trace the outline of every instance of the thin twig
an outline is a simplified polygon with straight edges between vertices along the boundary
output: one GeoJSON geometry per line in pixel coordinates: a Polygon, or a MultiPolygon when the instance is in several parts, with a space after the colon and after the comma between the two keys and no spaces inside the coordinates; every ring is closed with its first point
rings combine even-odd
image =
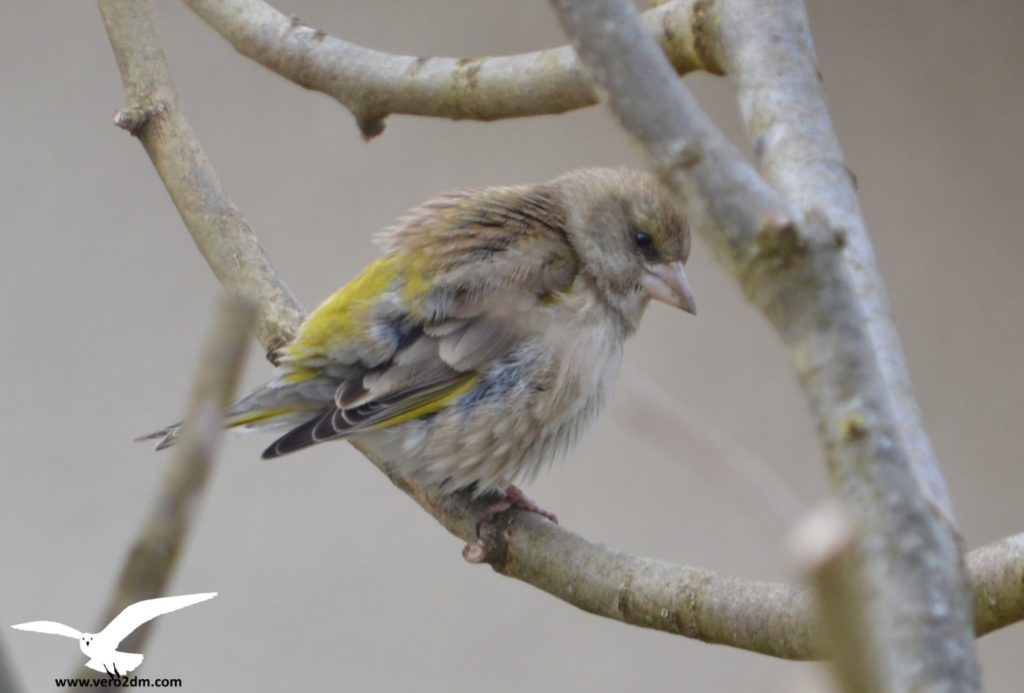
{"type": "Polygon", "coordinates": [[[1001,540],[970,552],[967,558],[968,567],[975,590],[975,631],[979,637],[1008,625],[1007,614],[1024,614],[1024,534],[1018,534],[1001,540]]]}
{"type": "MultiPolygon", "coordinates": [[[[218,310],[214,331],[198,364],[188,414],[172,459],[156,499],[123,567],[100,624],[106,625],[127,606],[139,601],[163,596],[195,518],[196,511],[211,472],[215,450],[223,429],[223,412],[232,399],[256,321],[257,307],[247,299],[229,293],[218,310]]],[[[153,621],[139,627],[121,643],[120,648],[128,653],[142,650],[153,621]]],[[[83,669],[83,675],[92,676],[89,670],[83,669]]]]}
{"type": "Polygon", "coordinates": [[[270,354],[291,339],[303,317],[302,308],[274,270],[246,221],[224,192],[218,178],[185,117],[177,94],[170,77],[156,24],[152,19],[152,0],[100,0],[99,7],[121,73],[129,107],[115,113],[115,123],[127,129],[140,140],[199,249],[218,278],[233,291],[254,301],[264,311],[257,329],[257,337],[270,354]]]}
{"type": "MultiPolygon", "coordinates": [[[[787,659],[819,659],[824,657],[808,592],[797,586],[740,579],[703,569],[637,556],[583,538],[532,513],[517,511],[488,526],[484,537],[489,549],[487,560],[496,572],[525,582],[587,612],[630,624],[787,659]]],[[[1024,599],[1019,578],[1024,575],[1024,533],[976,550],[968,555],[968,564],[986,597],[989,611],[979,615],[979,635],[1024,620],[1024,599]]],[[[480,507],[469,502],[464,495],[443,496],[429,489],[411,487],[403,479],[390,478],[455,536],[472,543],[480,516],[480,507]]]]}
{"type": "MultiPolygon", "coordinates": [[[[258,0],[185,0],[186,4],[241,53],[297,84],[332,96],[353,113],[366,139],[381,133],[385,116],[393,113],[461,119],[489,120],[564,112],[595,104],[597,97],[584,75],[573,50],[568,46],[512,56],[467,58],[422,57],[393,55],[359,46],[316,30],[258,0]]],[[[711,27],[701,22],[701,0],[676,0],[645,13],[646,25],[664,47],[680,74],[698,69],[721,73],[718,59],[712,50],[711,27]]]]}
{"type": "Polygon", "coordinates": [[[617,386],[616,397],[625,425],[649,446],[661,451],[666,458],[674,461],[685,460],[687,469],[692,470],[710,484],[716,485],[721,493],[732,500],[737,512],[745,516],[764,538],[775,538],[788,531],[805,511],[805,505],[799,494],[763,459],[759,458],[711,423],[703,420],[699,413],[686,408],[656,381],[626,361],[617,386]]]}
{"type": "MultiPolygon", "coordinates": [[[[672,633],[714,644],[722,644],[789,659],[818,659],[821,655],[805,590],[791,585],[744,580],[706,570],[638,556],[592,542],[533,513],[518,511],[501,516],[485,526],[486,561],[500,574],[523,581],[585,611],[633,625],[672,633]]],[[[476,539],[476,527],[480,517],[480,506],[469,503],[465,494],[441,495],[431,489],[415,488],[392,476],[392,481],[410,495],[454,535],[470,543],[476,539]]]]}
{"type": "MultiPolygon", "coordinates": [[[[752,582],[719,575],[714,572],[637,557],[586,540],[531,513],[513,512],[484,530],[490,550],[487,557],[498,572],[528,582],[578,607],[603,616],[780,657],[802,659],[820,656],[804,590],[790,585],[752,582]]],[[[137,41],[155,41],[157,35],[151,2],[131,0],[101,0],[121,67],[133,74],[155,74],[166,82],[149,82],[154,89],[173,92],[158,43],[141,49],[137,41]],[[133,63],[159,60],[159,69],[133,63]]],[[[255,276],[242,262],[218,264],[214,271],[228,289],[249,284],[262,302],[260,341],[268,351],[292,337],[302,315],[272,270],[255,276]]],[[[473,540],[481,509],[462,495],[444,496],[392,476],[393,480],[453,534],[468,542],[473,540]]],[[[181,123],[161,136],[142,137],[166,185],[187,185],[193,172],[169,161],[174,150],[200,150],[175,98],[173,113],[162,113],[160,119],[181,123]],[[168,182],[170,170],[180,171],[183,183],[168,182]]],[[[1007,610],[985,620],[992,630],[1024,619],[1024,604],[1012,598],[1012,584],[999,580],[990,596],[994,603],[1007,605],[1007,610]]],[[[203,247],[213,235],[203,214],[182,216],[210,264],[220,257],[203,247]]],[[[233,234],[220,241],[243,259],[261,251],[252,232],[233,234]]],[[[233,209],[218,186],[206,189],[212,208],[233,209]]],[[[213,175],[200,169],[191,181],[209,181],[213,175]]],[[[142,91],[138,99],[142,104],[151,101],[142,91]]],[[[1020,562],[1019,551],[1012,558],[1020,562]]]]}

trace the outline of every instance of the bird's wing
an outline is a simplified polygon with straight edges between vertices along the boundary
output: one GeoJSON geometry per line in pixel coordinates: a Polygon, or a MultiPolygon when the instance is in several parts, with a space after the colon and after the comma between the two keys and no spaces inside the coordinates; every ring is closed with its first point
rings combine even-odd
{"type": "Polygon", "coordinates": [[[559,205],[542,186],[457,192],[439,198],[415,210],[384,238],[388,254],[317,308],[283,352],[284,380],[321,382],[326,376],[338,382],[333,405],[276,441],[263,455],[275,457],[330,439],[372,429],[384,428],[441,410],[474,385],[482,367],[507,353],[526,336],[539,329],[537,308],[571,285],[577,273],[576,255],[566,239],[559,205]]]}
{"type": "Polygon", "coordinates": [[[144,623],[158,616],[184,608],[213,598],[218,594],[214,592],[175,596],[151,599],[137,602],[123,609],[103,630],[96,634],[96,639],[101,642],[104,647],[108,646],[113,649],[126,637],[144,623]]]}
{"type": "Polygon", "coordinates": [[[34,621],[11,626],[12,628],[25,631],[39,632],[40,633],[58,635],[71,638],[78,639],[82,636],[81,632],[69,626],[57,622],[47,621],[34,621]]]}

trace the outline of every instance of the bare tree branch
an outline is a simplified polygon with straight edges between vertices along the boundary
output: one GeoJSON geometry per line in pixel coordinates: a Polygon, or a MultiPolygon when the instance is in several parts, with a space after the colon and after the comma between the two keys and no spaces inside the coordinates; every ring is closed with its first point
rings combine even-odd
{"type": "MultiPolygon", "coordinates": [[[[913,402],[907,381],[891,378],[903,357],[880,353],[900,350],[891,327],[872,332],[867,325],[883,325],[889,318],[871,313],[885,302],[876,267],[866,271],[856,264],[874,261],[868,252],[844,253],[851,243],[870,249],[863,223],[835,228],[823,211],[835,205],[844,216],[859,216],[842,194],[838,206],[828,188],[812,183],[818,169],[795,172],[818,154],[808,145],[783,165],[791,185],[780,189],[797,209],[796,215],[773,193],[699,110],[627,0],[552,0],[597,85],[609,94],[609,104],[626,129],[643,144],[653,167],[674,194],[679,205],[743,285],[752,301],[769,317],[787,347],[815,417],[836,488],[855,514],[864,534],[861,553],[869,583],[872,637],[888,683],[896,690],[930,689],[977,690],[980,684],[971,626],[971,593],[951,512],[932,512],[943,507],[918,483],[917,468],[938,469],[921,455],[929,450],[919,426],[905,436],[901,427],[910,423],[911,405],[896,408],[895,399],[913,402]],[[878,300],[865,304],[859,291],[869,283],[852,280],[859,271],[870,277],[878,300]],[[877,334],[891,330],[891,338],[875,340],[877,334]]],[[[770,3],[723,0],[717,24],[721,36],[754,37],[771,48],[757,76],[786,86],[795,61],[799,74],[816,74],[812,55],[788,44],[811,45],[799,0],[780,0],[770,3]],[[773,8],[783,13],[783,20],[770,17],[773,8]]],[[[809,141],[832,129],[819,92],[777,87],[763,107],[791,115],[773,139],[798,138],[802,128],[810,128],[809,141]]],[[[729,43],[729,56],[740,51],[729,43]]],[[[836,145],[826,151],[841,156],[836,145]]]]}
{"type": "Polygon", "coordinates": [[[884,649],[897,691],[947,685],[959,690],[980,689],[980,677],[971,629],[972,597],[950,498],[921,420],[879,269],[844,158],[829,115],[804,5],[801,0],[722,0],[717,24],[725,59],[738,84],[741,110],[765,176],[802,214],[807,240],[842,238],[842,254],[828,254],[822,267],[837,284],[829,291],[820,288],[817,296],[797,286],[761,303],[788,343],[794,362],[818,416],[834,481],[856,511],[867,540],[864,549],[871,586],[890,585],[891,595],[879,599],[874,611],[879,628],[893,636],[884,649]],[[799,323],[823,318],[831,323],[825,336],[817,327],[791,329],[799,323]],[[814,307],[794,301],[794,293],[811,297],[814,307]],[[807,311],[799,319],[793,311],[807,311]]]}
{"type": "Polygon", "coordinates": [[[622,124],[644,147],[652,168],[662,178],[691,223],[700,231],[720,259],[739,275],[749,272],[761,255],[772,251],[795,235],[796,216],[787,203],[746,163],[740,153],[713,124],[677,77],[661,51],[640,23],[635,9],[625,18],[625,11],[612,13],[616,4],[607,2],[590,6],[569,2],[554,3],[595,83],[607,94],[609,105],[622,124]]]}
{"type": "Polygon", "coordinates": [[[975,589],[975,631],[979,637],[1023,619],[1024,611],[1024,534],[1018,534],[970,552],[967,562],[975,589]]]}
{"type": "MultiPolygon", "coordinates": [[[[789,659],[818,659],[821,655],[809,602],[803,589],[789,585],[742,580],[711,571],[628,554],[608,546],[593,543],[532,513],[518,511],[501,516],[484,528],[488,563],[500,574],[526,582],[584,611],[641,627],[655,629],[716,644],[722,644],[789,659]]],[[[480,509],[468,503],[464,494],[442,496],[432,489],[414,488],[392,475],[392,481],[410,495],[454,535],[473,543],[480,509]]]]}
{"type": "MultiPolygon", "coordinates": [[[[313,29],[285,15],[260,0],[185,0],[186,4],[241,53],[301,86],[330,95],[353,113],[364,136],[369,139],[383,132],[383,119],[390,114],[406,114],[461,119],[492,120],[569,111],[594,104],[598,100],[570,46],[512,56],[469,58],[398,56],[362,47],[313,29]]],[[[646,25],[658,38],[680,73],[700,69],[721,74],[720,62],[710,39],[711,26],[702,21],[704,3],[699,0],[676,0],[645,13],[646,25]]]]}
{"type": "Polygon", "coordinates": [[[823,646],[842,690],[848,693],[874,693],[884,690],[874,648],[870,646],[873,633],[866,620],[864,583],[860,571],[860,565],[855,556],[858,538],[856,530],[838,502],[833,500],[804,518],[794,533],[791,542],[791,550],[813,587],[822,628],[823,646]]]}
{"type": "Polygon", "coordinates": [[[953,513],[948,491],[923,426],[878,266],[857,199],[854,178],[847,167],[829,115],[803,3],[790,0],[728,0],[720,3],[719,32],[732,74],[737,82],[742,114],[766,179],[806,215],[816,217],[828,233],[844,238],[845,269],[853,292],[858,296],[866,331],[871,335],[893,410],[897,429],[928,499],[952,521],[953,513]]]}
{"type": "MultiPolygon", "coordinates": [[[[633,556],[586,540],[531,513],[513,511],[484,528],[488,560],[498,572],[530,583],[573,605],[596,614],[638,625],[781,657],[800,659],[820,657],[806,591],[794,586],[742,580],[699,569],[633,556]]],[[[201,185],[216,179],[204,157],[193,154],[201,151],[173,93],[162,51],[158,45],[151,0],[100,0],[121,70],[133,76],[134,109],[144,114],[148,103],[164,103],[154,119],[145,116],[140,136],[173,196],[206,195],[205,207],[237,213],[218,185],[201,185]],[[170,162],[176,151],[189,154],[182,162],[170,162]],[[160,100],[148,94],[146,88],[165,96],[160,100]],[[181,190],[199,182],[200,191],[181,190]],[[174,127],[154,123],[174,122],[174,127]]],[[[245,232],[215,233],[224,226],[220,216],[181,212],[204,256],[227,288],[250,287],[249,296],[259,296],[263,307],[259,340],[269,351],[292,337],[302,314],[263,256],[255,237],[242,222],[245,232]],[[241,262],[220,262],[221,255],[205,247],[206,242],[219,244],[227,256],[260,257],[259,266],[267,270],[255,274],[241,262]]],[[[984,573],[986,601],[991,607],[979,628],[979,635],[1024,619],[1024,605],[1010,576],[1024,572],[1023,539],[1018,537],[984,549],[984,573]]],[[[463,495],[443,496],[394,476],[390,477],[453,534],[468,542],[473,541],[481,510],[463,495]]]]}
{"type": "Polygon", "coordinates": [[[152,9],[149,3],[129,0],[100,0],[99,7],[121,74],[130,108],[115,113],[115,123],[128,130],[140,140],[203,256],[220,281],[236,292],[254,301],[264,312],[257,329],[257,337],[270,353],[290,340],[303,317],[303,312],[297,301],[275,272],[247,223],[225,194],[220,182],[185,117],[169,74],[157,27],[151,16],[152,9]]]}
{"type": "Polygon", "coordinates": [[[790,0],[729,0],[719,3],[721,17],[716,17],[722,48],[738,87],[742,114],[762,170],[770,183],[805,213],[817,213],[832,232],[845,235],[850,280],[862,302],[868,330],[878,345],[879,366],[891,384],[889,390],[902,437],[910,448],[923,486],[935,502],[952,518],[952,506],[920,417],[878,267],[856,196],[855,180],[847,167],[831,122],[803,3],[790,0]]]}
{"type": "MultiPolygon", "coordinates": [[[[130,552],[100,623],[107,624],[126,607],[136,602],[163,596],[193,522],[197,507],[211,472],[215,450],[223,429],[223,413],[233,397],[239,375],[255,325],[257,307],[247,299],[229,293],[218,310],[214,331],[199,362],[187,417],[171,463],[148,517],[130,552]]],[[[121,643],[122,650],[130,652],[142,649],[154,622],[148,622],[139,627],[121,643]]],[[[83,669],[83,675],[92,676],[88,669],[83,669]]]]}

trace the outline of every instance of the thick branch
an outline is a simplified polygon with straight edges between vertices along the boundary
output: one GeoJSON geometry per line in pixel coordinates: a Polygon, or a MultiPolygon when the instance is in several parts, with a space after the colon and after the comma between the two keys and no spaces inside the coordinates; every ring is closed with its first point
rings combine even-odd
{"type": "Polygon", "coordinates": [[[923,488],[936,506],[952,519],[952,503],[921,420],[879,269],[856,195],[854,178],[848,169],[830,120],[806,16],[801,3],[790,0],[729,0],[721,3],[720,38],[738,87],[741,110],[757,156],[767,180],[806,215],[814,215],[827,232],[843,236],[846,274],[859,301],[865,326],[874,343],[880,369],[888,389],[900,437],[908,448],[923,488]]]}
{"type": "MultiPolygon", "coordinates": [[[[138,601],[163,596],[193,522],[198,503],[206,486],[212,468],[214,453],[223,428],[223,412],[233,398],[238,378],[256,322],[257,307],[245,298],[229,295],[223,302],[217,316],[214,331],[198,364],[188,414],[158,496],[141,531],[132,548],[100,623],[107,624],[126,607],[138,601]]],[[[120,644],[122,651],[133,652],[143,649],[153,621],[139,627],[120,644]]],[[[87,670],[83,670],[83,675],[92,676],[87,670]]]]}
{"type": "Polygon", "coordinates": [[[802,213],[807,240],[842,239],[842,252],[811,259],[818,270],[792,272],[793,277],[780,279],[758,300],[784,337],[819,421],[834,480],[857,514],[867,540],[864,550],[871,587],[888,593],[879,596],[873,612],[880,627],[892,635],[883,653],[897,690],[950,686],[963,691],[981,687],[970,625],[972,598],[947,490],[920,417],[880,273],[856,197],[852,175],[847,169],[828,112],[804,6],[800,0],[721,0],[718,26],[723,54],[739,86],[740,108],[766,178],[802,213]],[[813,281],[824,276],[828,284],[813,281]]]}
{"type": "Polygon", "coordinates": [[[664,182],[687,217],[724,262],[736,273],[743,273],[756,258],[756,241],[775,242],[794,236],[795,215],[786,202],[762,180],[699,107],[691,94],[680,82],[661,51],[640,24],[634,8],[627,19],[614,12],[615,3],[592,4],[556,1],[564,27],[572,38],[595,83],[607,94],[609,104],[625,129],[642,144],[652,168],[664,182]]]}
{"type": "MultiPolygon", "coordinates": [[[[880,362],[901,363],[901,359],[879,351],[899,351],[895,338],[876,341],[868,326],[882,320],[868,313],[879,304],[863,301],[854,274],[867,271],[853,265],[874,260],[864,253],[843,254],[850,243],[869,248],[862,224],[836,228],[822,211],[835,205],[829,187],[810,183],[818,169],[790,173],[791,186],[782,188],[797,214],[773,194],[708,121],[676,77],[666,59],[640,23],[634,6],[626,0],[553,0],[563,24],[624,127],[641,141],[652,163],[685,212],[776,327],[788,349],[815,417],[836,485],[864,531],[860,555],[866,564],[873,641],[887,681],[896,690],[943,688],[974,690],[980,685],[970,622],[971,593],[950,513],[932,513],[936,500],[923,494],[915,469],[931,466],[920,459],[927,445],[911,445],[901,429],[910,413],[907,407],[897,408],[895,398],[912,401],[906,383],[894,380],[880,362]]],[[[758,0],[723,0],[718,26],[722,36],[758,37],[767,53],[750,52],[750,61],[763,60],[758,76],[785,85],[796,61],[801,75],[815,73],[808,32],[799,0],[763,3],[758,0]]],[[[763,106],[794,116],[771,137],[800,139],[803,127],[813,134],[830,129],[826,112],[806,90],[778,88],[763,106]],[[815,117],[802,117],[809,108],[815,117]]],[[[808,145],[788,164],[795,170],[822,155],[808,145]]],[[[840,209],[847,217],[857,211],[847,206],[840,209]]]]}
{"type": "MultiPolygon", "coordinates": [[[[297,84],[333,97],[354,114],[365,137],[370,138],[382,132],[384,118],[392,113],[462,119],[492,120],[533,115],[559,113],[595,104],[597,98],[570,46],[512,56],[468,58],[418,57],[393,55],[359,46],[310,28],[259,0],[185,0],[186,4],[241,53],[297,84]]],[[[721,73],[718,56],[710,50],[715,44],[707,40],[712,28],[704,23],[701,0],[676,0],[645,13],[646,26],[658,39],[680,73],[700,69],[721,73]]]]}
{"type": "MultiPolygon", "coordinates": [[[[498,572],[528,582],[586,611],[630,623],[781,657],[801,659],[819,656],[805,591],[794,586],[739,580],[707,571],[634,556],[586,540],[531,513],[513,512],[484,529],[489,560],[498,572]]],[[[988,608],[979,623],[979,635],[1024,619],[1024,602],[1014,576],[1024,575],[1024,537],[1016,537],[979,551],[984,569],[978,574],[979,594],[985,594],[988,608]]],[[[167,68],[158,45],[151,3],[134,0],[102,0],[101,5],[122,70],[132,74],[155,74],[167,81],[167,68]],[[136,64],[156,59],[159,65],[136,64]]],[[[239,263],[223,263],[214,269],[227,288],[252,284],[252,293],[263,301],[259,339],[268,350],[291,338],[302,314],[271,269],[255,275],[239,263]]],[[[395,477],[391,478],[452,533],[468,542],[474,540],[481,509],[462,495],[444,496],[395,477]]],[[[217,219],[183,212],[183,218],[210,264],[219,256],[203,246],[216,241],[240,257],[262,256],[255,236],[248,231],[217,236],[207,227],[217,219]]],[[[173,113],[163,113],[160,118],[180,123],[143,139],[156,166],[166,166],[174,151],[200,151],[175,98],[173,113]]],[[[207,181],[213,178],[205,159],[192,157],[182,164],[183,187],[193,173],[187,166],[201,166],[192,181],[207,181]]],[[[234,210],[218,185],[205,191],[212,208],[234,210]]],[[[153,102],[142,91],[133,103],[153,102]]],[[[173,91],[169,81],[159,82],[162,92],[173,91]]],[[[170,189],[169,176],[161,174],[170,189]]]]}

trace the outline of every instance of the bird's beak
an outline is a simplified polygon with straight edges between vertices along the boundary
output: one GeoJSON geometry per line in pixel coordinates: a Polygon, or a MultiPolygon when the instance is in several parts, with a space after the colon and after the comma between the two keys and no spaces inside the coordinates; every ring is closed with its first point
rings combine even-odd
{"type": "Polygon", "coordinates": [[[696,315],[696,304],[682,262],[662,263],[646,266],[641,281],[641,285],[651,298],[696,315]]]}

